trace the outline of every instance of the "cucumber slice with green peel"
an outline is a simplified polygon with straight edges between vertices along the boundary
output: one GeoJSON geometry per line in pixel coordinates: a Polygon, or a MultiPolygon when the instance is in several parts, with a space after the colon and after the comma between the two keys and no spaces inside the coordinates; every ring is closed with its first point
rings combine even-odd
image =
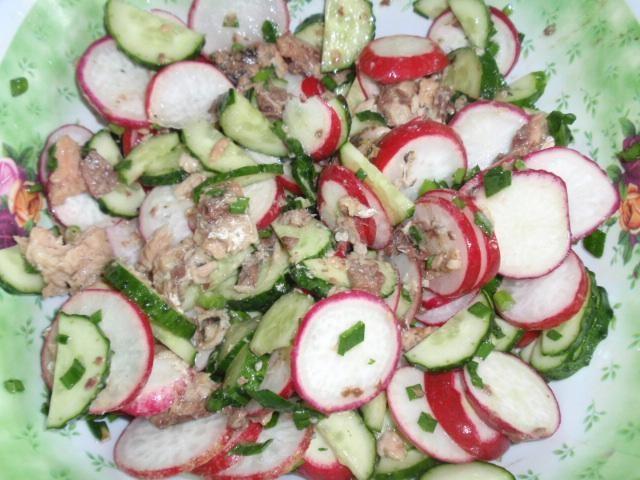
{"type": "Polygon", "coordinates": [[[183,26],[132,6],[122,0],[109,0],[105,8],[105,25],[108,32],[116,41],[122,50],[135,61],[151,68],[156,68],[190,58],[194,58],[200,53],[205,41],[204,36],[183,26]]]}
{"type": "Polygon", "coordinates": [[[413,4],[413,8],[415,12],[424,17],[434,19],[448,9],[449,7],[447,0],[414,0],[413,4]]]}
{"type": "Polygon", "coordinates": [[[346,100],[349,110],[352,114],[358,106],[367,99],[367,97],[364,92],[361,86],[360,82],[357,77],[352,83],[346,95],[346,100]]]}
{"type": "Polygon", "coordinates": [[[544,355],[541,350],[541,342],[539,338],[533,343],[535,344],[532,350],[529,362],[534,368],[543,374],[547,371],[555,369],[561,366],[564,362],[568,354],[563,354],[552,356],[544,355]]]}
{"type": "Polygon", "coordinates": [[[15,246],[6,248],[0,250],[0,288],[11,294],[40,294],[45,285],[44,281],[40,273],[33,267],[29,264],[22,254],[19,246],[15,246]]]}
{"type": "Polygon", "coordinates": [[[177,133],[170,133],[151,137],[136,147],[122,160],[115,167],[123,183],[130,185],[143,175],[150,165],[158,159],[170,154],[181,142],[177,133]]]}
{"type": "Polygon", "coordinates": [[[406,353],[405,358],[411,363],[428,371],[434,372],[452,369],[461,366],[473,357],[481,344],[489,334],[493,313],[491,306],[483,295],[478,295],[467,309],[460,312],[406,353]]]}
{"type": "Polygon", "coordinates": [[[195,348],[188,339],[183,338],[160,326],[152,323],[151,327],[154,338],[170,350],[177,355],[189,365],[193,367],[197,352],[195,348]]]}
{"type": "Polygon", "coordinates": [[[511,351],[517,344],[525,333],[524,330],[514,326],[497,316],[494,316],[494,325],[492,326],[490,340],[496,350],[506,352],[511,351]]]}
{"type": "Polygon", "coordinates": [[[416,478],[421,474],[439,463],[437,460],[427,456],[418,450],[412,449],[407,452],[405,457],[401,460],[396,460],[386,457],[381,457],[376,466],[373,476],[373,480],[411,480],[416,478]]]}
{"type": "Polygon", "coordinates": [[[249,344],[253,336],[258,324],[258,320],[252,319],[246,321],[238,322],[231,325],[225,334],[223,341],[218,350],[214,361],[212,373],[224,374],[233,360],[243,347],[249,344]]]}
{"type": "Polygon", "coordinates": [[[483,462],[476,461],[466,464],[457,464],[439,465],[426,472],[419,480],[446,480],[457,479],[480,480],[515,480],[515,476],[505,469],[496,465],[483,462]]]}
{"type": "Polygon", "coordinates": [[[103,212],[113,216],[125,218],[133,218],[137,216],[140,207],[145,198],[145,191],[139,183],[134,183],[130,185],[118,184],[112,191],[98,199],[98,204],[103,212]]]}
{"type": "Polygon", "coordinates": [[[226,172],[222,172],[210,177],[195,188],[193,192],[194,200],[197,204],[201,195],[214,186],[220,183],[232,180],[242,186],[248,185],[272,178],[277,175],[282,175],[284,172],[283,164],[270,164],[252,165],[243,167],[226,172]]]}
{"type": "Polygon", "coordinates": [[[488,44],[493,28],[489,9],[483,0],[449,0],[449,6],[458,20],[471,44],[477,48],[484,49],[488,44]]]}
{"type": "Polygon", "coordinates": [[[155,159],[147,164],[143,174],[140,178],[140,183],[146,186],[172,185],[183,181],[189,174],[183,170],[180,164],[183,156],[189,154],[184,146],[179,144],[175,148],[163,155],[159,156],[155,159]]]}
{"type": "Polygon", "coordinates": [[[386,121],[380,113],[371,111],[363,111],[355,114],[352,118],[352,123],[349,135],[352,137],[360,133],[367,128],[376,127],[387,127],[386,121]]]}
{"type": "Polygon", "coordinates": [[[384,275],[384,281],[380,291],[380,296],[383,298],[387,298],[395,292],[398,282],[398,274],[394,267],[388,262],[380,260],[376,261],[378,265],[379,270],[384,275]]]}
{"type": "Polygon", "coordinates": [[[310,16],[303,20],[295,30],[294,35],[298,38],[308,43],[321,51],[324,37],[324,14],[319,13],[310,16]]]}
{"type": "Polygon", "coordinates": [[[352,124],[352,118],[347,103],[343,96],[337,96],[327,102],[330,107],[334,109],[340,119],[341,129],[340,137],[338,141],[338,148],[342,146],[348,139],[350,135],[352,124]]]}
{"type": "Polygon", "coordinates": [[[233,255],[229,255],[219,260],[216,264],[216,269],[209,275],[209,289],[214,289],[223,282],[234,275],[244,261],[251,253],[251,248],[246,249],[233,255]]]}
{"type": "Polygon", "coordinates": [[[349,468],[357,480],[365,480],[370,478],[375,468],[376,452],[376,444],[374,436],[367,428],[361,417],[354,410],[332,414],[319,422],[316,427],[333,451],[341,464],[349,468]]]}
{"type": "Polygon", "coordinates": [[[86,412],[92,402],[104,386],[109,370],[110,342],[101,330],[98,325],[85,316],[71,315],[60,313],[57,320],[58,333],[53,385],[47,420],[47,428],[61,428],[69,421],[86,412]]]}
{"type": "Polygon", "coordinates": [[[257,152],[278,157],[286,156],[288,151],[285,145],[272,129],[272,125],[259,109],[252,105],[250,101],[233,88],[222,101],[219,113],[219,120],[221,128],[226,135],[244,147],[257,152]]]}
{"type": "Polygon", "coordinates": [[[280,297],[266,312],[259,323],[250,345],[251,350],[258,355],[270,354],[277,349],[282,348],[289,347],[297,331],[301,320],[314,303],[313,299],[309,296],[299,292],[293,291],[280,297]]]}
{"type": "Polygon", "coordinates": [[[385,421],[385,417],[387,413],[387,401],[385,392],[382,392],[372,400],[360,408],[366,426],[371,430],[375,432],[382,432],[385,421]]]}
{"type": "Polygon", "coordinates": [[[258,356],[252,353],[248,345],[244,345],[230,363],[226,373],[222,388],[228,391],[230,389],[254,391],[258,389],[264,378],[268,365],[268,357],[264,356],[258,356]]]}
{"type": "Polygon", "coordinates": [[[322,72],[330,72],[350,67],[357,59],[360,53],[367,43],[375,37],[375,20],[372,3],[368,0],[326,0],[325,5],[325,19],[321,68],[322,72]]]}
{"type": "Polygon", "coordinates": [[[154,176],[150,175],[144,175],[139,178],[139,183],[146,187],[154,187],[159,186],[174,185],[180,183],[188,177],[189,173],[181,169],[179,170],[175,170],[167,173],[154,176]]]}
{"type": "Polygon", "coordinates": [[[306,259],[320,256],[329,250],[332,246],[333,234],[322,222],[312,219],[305,225],[300,227],[281,223],[280,219],[276,219],[271,225],[277,236],[287,245],[286,239],[296,239],[296,241],[290,242],[291,246],[287,249],[292,263],[296,264],[306,259]]]}
{"type": "Polygon", "coordinates": [[[504,78],[500,72],[499,68],[493,55],[492,55],[487,51],[479,57],[482,68],[482,73],[480,89],[480,98],[487,99],[494,99],[500,90],[504,88],[505,84],[504,78]]]}
{"type": "Polygon", "coordinates": [[[182,139],[187,148],[196,156],[207,170],[219,172],[228,172],[242,167],[255,165],[256,163],[245,151],[213,127],[211,123],[205,120],[188,124],[181,132],[182,139]]]}
{"type": "Polygon", "coordinates": [[[536,101],[544,94],[548,79],[545,71],[534,71],[518,79],[509,85],[507,89],[501,91],[496,97],[497,100],[514,104],[526,108],[534,108],[536,101]]]}
{"type": "Polygon", "coordinates": [[[350,284],[344,259],[337,257],[332,257],[328,258],[316,258],[308,259],[292,267],[290,272],[294,281],[299,287],[304,289],[319,297],[325,297],[329,295],[332,289],[338,287],[344,289],[348,289],[350,284]]]}
{"type": "Polygon", "coordinates": [[[94,150],[111,165],[114,166],[118,164],[122,159],[122,154],[118,145],[108,129],[104,129],[96,133],[83,148],[84,153],[93,150],[94,150]]]}
{"type": "Polygon", "coordinates": [[[340,157],[343,165],[347,168],[355,173],[362,170],[366,175],[364,181],[374,192],[377,196],[394,226],[412,216],[415,210],[415,205],[403,194],[355,147],[350,143],[346,143],[340,150],[340,157]]]}
{"type": "Polygon", "coordinates": [[[457,91],[474,98],[479,98],[481,90],[483,67],[479,57],[472,48],[466,47],[454,51],[450,55],[450,66],[447,71],[444,78],[443,83],[457,91]]]}

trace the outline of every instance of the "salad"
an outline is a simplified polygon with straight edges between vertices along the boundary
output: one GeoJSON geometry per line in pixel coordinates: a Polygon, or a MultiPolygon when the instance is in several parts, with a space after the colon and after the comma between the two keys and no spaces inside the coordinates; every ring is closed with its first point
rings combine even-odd
{"type": "Polygon", "coordinates": [[[84,418],[99,441],[109,439],[108,418],[119,414],[132,420],[115,444],[114,459],[119,469],[136,478],[165,478],[184,473],[219,480],[269,480],[294,471],[309,480],[390,479],[515,479],[496,462],[513,444],[550,438],[560,425],[561,411],[548,382],[565,379],[588,365],[613,316],[606,293],[572,248],[580,241],[596,256],[604,245],[599,228],[619,209],[619,193],[596,162],[570,148],[573,114],[539,111],[534,104],[545,92],[546,74],[536,71],[509,83],[505,80],[519,59],[522,36],[506,13],[477,0],[416,0],[414,11],[433,20],[426,36],[398,35],[376,38],[372,4],[367,0],[326,0],[324,13],[306,18],[292,33],[285,0],[193,1],[187,24],[167,11],[139,9],[122,0],[108,0],[103,15],[108,34],[87,47],[76,68],[78,89],[106,127],[95,133],[79,125],[63,125],[48,136],[37,168],[53,223],[42,222],[0,252],[0,286],[10,293],[68,297],[45,332],[41,374],[50,391],[45,425],[53,430],[84,418]]]}

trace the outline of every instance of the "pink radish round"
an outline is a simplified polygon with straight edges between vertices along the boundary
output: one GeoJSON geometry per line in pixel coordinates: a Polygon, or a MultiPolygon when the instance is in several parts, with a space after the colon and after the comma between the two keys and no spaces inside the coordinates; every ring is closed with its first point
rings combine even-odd
{"type": "Polygon", "coordinates": [[[245,197],[249,197],[249,204],[248,213],[250,217],[256,224],[259,229],[267,228],[278,216],[284,203],[285,195],[282,186],[277,182],[275,178],[271,178],[242,187],[245,197]]]}
{"type": "Polygon", "coordinates": [[[147,417],[159,414],[169,409],[178,398],[184,394],[191,379],[191,371],[186,363],[169,350],[161,350],[154,355],[153,364],[149,378],[141,390],[132,401],[123,406],[120,410],[129,415],[147,417]]]}
{"type": "Polygon", "coordinates": [[[85,145],[91,138],[93,134],[91,131],[84,127],[79,125],[68,124],[58,128],[51,133],[46,140],[45,145],[40,155],[38,163],[38,178],[39,182],[46,186],[49,175],[48,167],[49,157],[49,150],[53,144],[57,143],[62,137],[67,136],[77,143],[81,146],[85,145]]]}
{"type": "Polygon", "coordinates": [[[400,431],[416,448],[430,456],[442,461],[453,463],[464,463],[474,460],[474,456],[468,453],[452,440],[440,423],[436,424],[434,429],[431,433],[423,429],[418,422],[421,416],[427,415],[434,419],[434,413],[427,399],[424,395],[411,400],[407,393],[408,388],[418,385],[425,391],[424,372],[413,367],[404,367],[398,369],[394,374],[387,388],[387,397],[389,408],[395,423],[400,431]]]}
{"type": "Polygon", "coordinates": [[[605,171],[601,169],[597,163],[574,150],[562,147],[556,147],[539,151],[531,154],[524,159],[528,168],[547,171],[556,175],[562,179],[566,185],[568,198],[570,226],[574,242],[588,235],[596,229],[618,210],[620,203],[620,198],[618,190],[613,184],[605,171]]]}
{"type": "Polygon", "coordinates": [[[477,101],[460,110],[449,124],[460,137],[467,153],[468,167],[472,168],[476,166],[483,170],[491,166],[498,156],[509,152],[514,138],[519,129],[529,122],[529,115],[520,108],[510,104],[493,101],[477,101]]]}
{"type": "Polygon", "coordinates": [[[114,451],[114,460],[119,469],[134,477],[144,479],[156,479],[165,478],[191,471],[195,468],[207,462],[225,448],[230,439],[232,430],[227,426],[227,416],[220,413],[159,429],[147,420],[142,418],[134,419],[123,432],[117,442],[114,451]]]}
{"type": "Polygon", "coordinates": [[[180,129],[192,122],[211,118],[210,110],[215,101],[223,94],[234,87],[225,75],[212,65],[201,61],[181,61],[168,66],[159,71],[149,85],[147,92],[146,105],[147,115],[151,123],[165,127],[180,129]]]}
{"type": "Polygon", "coordinates": [[[488,197],[481,186],[472,192],[476,203],[485,213],[492,223],[500,250],[500,266],[499,273],[509,278],[535,278],[546,274],[557,267],[566,257],[570,248],[570,235],[567,194],[564,182],[558,176],[542,171],[529,170],[512,172],[511,185],[488,197]]]}
{"type": "Polygon", "coordinates": [[[299,196],[303,194],[302,190],[298,184],[293,177],[290,161],[285,160],[283,163],[284,174],[276,177],[276,179],[281,186],[286,190],[294,195],[299,196]]]}
{"type": "Polygon", "coordinates": [[[484,360],[478,360],[477,375],[485,386],[481,387],[475,385],[467,368],[465,368],[464,378],[469,400],[477,412],[489,425],[505,434],[513,441],[535,440],[550,437],[560,426],[560,410],[553,392],[539,375],[523,361],[512,355],[493,350],[484,360]]]}
{"type": "Polygon", "coordinates": [[[421,305],[422,293],[422,280],[423,276],[420,262],[403,253],[397,252],[389,257],[389,261],[394,265],[398,272],[402,289],[407,292],[411,300],[407,310],[404,314],[401,319],[406,325],[412,321],[421,305]]]}
{"type": "Polygon", "coordinates": [[[175,197],[174,187],[168,186],[162,186],[155,188],[148,193],[140,208],[139,221],[141,233],[145,240],[149,241],[157,230],[163,227],[168,227],[172,235],[174,246],[192,234],[186,217],[186,213],[193,205],[192,199],[175,197]]]}
{"type": "Polygon", "coordinates": [[[386,304],[376,296],[360,291],[349,291],[334,295],[317,303],[305,316],[295,339],[292,355],[292,372],[297,393],[312,406],[320,411],[327,413],[354,409],[368,402],[384,389],[395,368],[400,351],[400,337],[395,316],[386,304]],[[341,336],[346,330],[359,327],[364,333],[364,339],[341,355],[338,351],[341,336]]]}
{"type": "Polygon", "coordinates": [[[499,289],[509,293],[514,303],[506,308],[501,308],[497,305],[502,317],[514,325],[529,330],[552,329],[572,317],[580,310],[589,292],[589,279],[580,258],[571,250],[570,253],[560,265],[548,274],[532,279],[504,279],[499,289]]]}
{"type": "Polygon", "coordinates": [[[439,373],[425,373],[425,391],[427,399],[439,423],[455,442],[477,459],[486,460],[496,459],[503,455],[509,447],[510,443],[507,437],[490,427],[479,417],[466,398],[463,374],[460,370],[439,373]]]}
{"type": "Polygon", "coordinates": [[[418,311],[415,317],[420,322],[430,326],[440,326],[459,312],[468,307],[476,296],[478,292],[474,291],[460,297],[451,298],[439,297],[428,290],[424,290],[422,298],[422,309],[418,311]],[[430,302],[437,298],[437,303],[435,302],[430,304],[430,302]]]}
{"type": "Polygon", "coordinates": [[[145,95],[153,73],[131,61],[126,55],[119,50],[115,40],[110,37],[103,37],[92,44],[81,57],[76,70],[77,81],[83,94],[87,100],[107,121],[129,127],[138,128],[147,127],[149,122],[145,108],[145,95]]]}
{"type": "Polygon", "coordinates": [[[221,0],[194,0],[189,11],[188,25],[192,29],[204,34],[207,39],[202,52],[208,55],[216,51],[230,49],[234,42],[234,36],[238,35],[251,44],[263,40],[262,31],[263,22],[268,20],[275,23],[281,33],[288,33],[290,20],[287,4],[284,0],[236,0],[232,2],[221,0]],[[232,21],[234,18],[238,19],[238,27],[224,27],[225,19],[232,21]]]}
{"type": "Polygon", "coordinates": [[[427,37],[439,45],[442,50],[448,54],[457,49],[467,47],[469,42],[457,19],[451,10],[448,9],[433,20],[427,33],[427,37]]]}
{"type": "Polygon", "coordinates": [[[364,73],[376,81],[383,84],[393,84],[408,80],[416,79],[442,71],[448,64],[448,58],[438,45],[427,38],[409,35],[394,35],[376,39],[369,43],[363,50],[358,60],[358,68],[364,73]]]}
{"type": "Polygon", "coordinates": [[[308,480],[350,480],[354,477],[349,469],[340,463],[328,444],[318,432],[314,431],[310,444],[304,456],[304,462],[297,471],[300,475],[308,480]]]}
{"type": "Polygon", "coordinates": [[[154,352],[154,343],[148,318],[138,307],[119,293],[108,290],[88,289],[75,294],[60,308],[64,313],[90,316],[99,311],[101,315],[100,327],[111,342],[112,351],[110,372],[104,387],[90,406],[90,413],[101,414],[119,409],[134,399],[145,385],[152,369],[154,352]]]}
{"type": "Polygon", "coordinates": [[[424,180],[444,180],[450,183],[457,169],[466,169],[467,163],[465,150],[461,140],[453,129],[441,123],[426,119],[418,118],[410,122],[393,129],[379,143],[379,152],[373,163],[411,200],[416,201],[424,180]]]}

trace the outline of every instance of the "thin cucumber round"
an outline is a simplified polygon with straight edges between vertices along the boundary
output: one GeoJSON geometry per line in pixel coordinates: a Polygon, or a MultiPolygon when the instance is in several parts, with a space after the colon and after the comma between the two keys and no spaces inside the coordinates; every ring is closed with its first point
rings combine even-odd
{"type": "Polygon", "coordinates": [[[434,19],[437,17],[449,8],[447,0],[414,0],[413,7],[414,11],[420,15],[429,18],[434,19]]]}
{"type": "Polygon", "coordinates": [[[535,107],[535,102],[544,94],[548,79],[545,71],[534,71],[518,79],[508,86],[508,88],[499,93],[497,97],[498,100],[508,102],[522,107],[531,108],[535,107]]]}
{"type": "Polygon", "coordinates": [[[137,146],[121,161],[115,167],[122,181],[127,184],[131,184],[143,175],[152,163],[168,154],[172,151],[179,145],[180,141],[179,137],[177,133],[171,133],[162,135],[153,136],[137,146]]]}
{"type": "Polygon", "coordinates": [[[212,373],[224,375],[230,364],[243,347],[251,341],[257,326],[257,320],[251,320],[243,321],[232,324],[226,332],[222,343],[217,350],[216,354],[210,369],[207,369],[212,373]]]}
{"type": "Polygon", "coordinates": [[[512,325],[501,318],[495,315],[490,339],[496,350],[507,352],[511,351],[523,336],[525,331],[512,325]]]}
{"type": "Polygon", "coordinates": [[[433,468],[423,475],[419,480],[453,480],[457,479],[472,480],[515,480],[515,476],[505,469],[496,465],[488,463],[475,461],[467,464],[452,465],[440,465],[433,468]]]}
{"type": "Polygon", "coordinates": [[[440,462],[424,454],[417,450],[413,449],[408,451],[403,459],[397,460],[386,457],[381,457],[376,466],[374,474],[372,478],[375,480],[405,480],[414,479],[440,462]]]}
{"type": "Polygon", "coordinates": [[[321,51],[324,37],[324,15],[320,13],[309,16],[305,19],[301,23],[296,29],[294,34],[298,38],[310,44],[321,51]]]}
{"type": "Polygon", "coordinates": [[[102,211],[110,215],[125,218],[133,218],[137,216],[140,207],[145,198],[145,193],[140,184],[135,183],[129,186],[122,184],[118,184],[115,189],[98,199],[98,202],[102,211]]]}
{"type": "Polygon", "coordinates": [[[118,164],[122,159],[122,154],[118,145],[110,131],[107,129],[103,129],[94,135],[84,147],[85,151],[94,150],[111,165],[114,166],[118,164]]]}
{"type": "Polygon", "coordinates": [[[492,23],[489,10],[483,0],[449,0],[449,5],[454,14],[462,27],[467,37],[473,46],[482,49],[486,48],[492,31],[492,23]]]}
{"type": "Polygon", "coordinates": [[[44,281],[42,277],[26,260],[23,256],[18,245],[0,250],[0,287],[10,294],[37,294],[41,293],[44,286],[44,281]]]}
{"type": "Polygon", "coordinates": [[[311,258],[293,266],[290,272],[295,283],[300,287],[319,297],[325,297],[329,295],[332,289],[336,287],[345,289],[349,288],[350,283],[347,273],[346,262],[339,257],[331,257],[329,258],[311,258]]]}
{"type": "Polygon", "coordinates": [[[298,263],[306,259],[320,256],[331,248],[333,239],[333,233],[323,223],[312,218],[306,225],[298,227],[294,225],[284,224],[277,220],[272,223],[272,227],[276,234],[280,239],[287,238],[294,238],[298,240],[288,249],[289,255],[292,263],[298,263]]]}
{"type": "Polygon", "coordinates": [[[385,391],[380,393],[380,394],[366,404],[360,407],[361,412],[365,423],[369,429],[375,432],[380,432],[382,431],[387,413],[387,400],[385,391]]]}

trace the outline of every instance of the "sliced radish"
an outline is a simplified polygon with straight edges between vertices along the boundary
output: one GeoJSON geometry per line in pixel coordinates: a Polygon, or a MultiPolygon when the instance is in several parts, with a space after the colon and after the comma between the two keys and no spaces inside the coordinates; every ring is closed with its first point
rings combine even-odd
{"type": "Polygon", "coordinates": [[[606,172],[601,169],[598,164],[574,150],[561,147],[556,147],[533,153],[526,157],[525,161],[528,168],[547,171],[556,175],[562,179],[566,185],[568,198],[570,223],[573,241],[577,241],[597,228],[619,208],[620,200],[618,191],[612,183],[606,172]]]}
{"type": "Polygon", "coordinates": [[[253,443],[257,440],[264,427],[259,423],[251,422],[246,427],[233,431],[231,438],[223,450],[206,463],[194,469],[192,473],[208,478],[236,464],[242,457],[238,455],[230,455],[231,450],[240,444],[253,443]]]}
{"type": "Polygon", "coordinates": [[[174,246],[192,234],[191,233],[186,215],[187,210],[193,207],[193,202],[187,198],[176,198],[174,187],[168,186],[161,186],[151,190],[140,207],[139,223],[141,232],[146,241],[149,241],[155,232],[163,226],[168,226],[172,234],[174,246]]]}
{"type": "Polygon", "coordinates": [[[417,448],[428,455],[442,461],[453,463],[462,463],[474,460],[473,456],[468,453],[455,443],[440,424],[436,424],[432,432],[427,431],[420,426],[419,421],[421,417],[427,415],[434,419],[434,413],[426,397],[424,396],[411,399],[407,392],[408,388],[418,385],[425,391],[424,373],[416,368],[412,367],[403,367],[396,371],[387,388],[387,399],[390,410],[396,425],[405,437],[417,448]]]}
{"type": "Polygon", "coordinates": [[[166,10],[154,8],[149,11],[157,16],[162,18],[162,19],[171,21],[180,25],[187,27],[186,23],[173,13],[166,10]]]}
{"type": "Polygon", "coordinates": [[[358,60],[358,68],[375,81],[384,84],[393,84],[408,80],[416,79],[442,71],[448,64],[448,58],[438,45],[427,38],[409,35],[395,35],[376,39],[369,43],[363,50],[358,60]]]}
{"type": "Polygon", "coordinates": [[[82,193],[66,198],[62,204],[54,207],[50,207],[51,212],[60,223],[65,226],[76,226],[83,230],[85,230],[92,226],[107,226],[115,222],[116,219],[102,212],[97,201],[87,193],[82,193]]]}
{"type": "Polygon", "coordinates": [[[279,216],[285,195],[284,190],[274,177],[263,181],[257,182],[243,187],[244,195],[249,198],[249,205],[248,212],[249,216],[256,224],[259,230],[267,227],[279,216]]]}
{"type": "Polygon", "coordinates": [[[349,469],[340,463],[329,445],[317,431],[314,431],[310,444],[304,456],[304,462],[297,471],[300,475],[308,480],[349,480],[353,478],[353,475],[349,469]]]}
{"type": "Polygon", "coordinates": [[[276,177],[276,179],[281,186],[286,190],[290,192],[295,195],[301,195],[303,194],[302,190],[298,184],[295,180],[292,173],[290,161],[285,160],[283,163],[284,174],[276,177]]]}
{"type": "Polygon", "coordinates": [[[230,49],[234,42],[234,36],[238,35],[248,43],[254,43],[262,40],[262,23],[268,20],[275,23],[281,33],[289,32],[289,14],[286,2],[282,0],[236,0],[232,3],[221,0],[194,0],[190,9],[188,23],[190,28],[206,35],[206,40],[203,52],[208,55],[216,51],[230,49]],[[231,19],[238,18],[238,27],[224,27],[225,19],[231,19]]]}
{"type": "Polygon", "coordinates": [[[570,318],[578,312],[582,306],[589,291],[589,283],[588,276],[580,259],[572,250],[564,261],[556,268],[548,274],[537,278],[520,280],[504,279],[499,289],[511,294],[514,304],[505,309],[500,309],[500,314],[504,319],[517,326],[529,330],[537,330],[554,328],[570,318]]]}
{"type": "Polygon", "coordinates": [[[326,413],[354,409],[368,402],[384,389],[395,367],[400,351],[400,339],[395,317],[385,303],[377,297],[361,291],[350,291],[336,294],[319,302],[305,315],[295,340],[292,355],[292,372],[297,393],[316,409],[326,413]],[[359,325],[364,331],[364,339],[342,355],[338,351],[341,336],[346,331],[359,325]]]}
{"type": "Polygon", "coordinates": [[[401,319],[405,324],[409,324],[415,316],[421,305],[422,295],[422,270],[420,262],[403,253],[396,253],[390,256],[389,260],[394,266],[398,272],[402,289],[406,290],[411,300],[406,312],[402,315],[401,319]]]}
{"type": "Polygon", "coordinates": [[[143,243],[142,237],[141,237],[137,220],[126,220],[122,219],[111,225],[105,229],[109,243],[116,258],[129,265],[135,265],[139,259],[143,243]]]}
{"type": "Polygon", "coordinates": [[[312,429],[305,429],[299,430],[294,423],[290,414],[281,414],[276,425],[271,428],[262,430],[255,443],[262,443],[270,441],[269,445],[259,454],[242,457],[236,464],[227,469],[217,473],[215,478],[219,480],[272,480],[288,473],[298,465],[308,447],[311,440],[312,429]]]}
{"type": "Polygon", "coordinates": [[[554,269],[564,260],[570,249],[570,235],[566,186],[560,178],[548,172],[530,170],[513,172],[510,186],[489,197],[486,196],[483,188],[477,188],[473,193],[477,205],[485,212],[492,223],[500,249],[500,274],[513,278],[533,278],[544,275],[554,269]]]}
{"type": "Polygon", "coordinates": [[[438,122],[418,118],[408,123],[395,128],[382,139],[379,145],[379,152],[374,163],[410,200],[414,201],[418,198],[420,189],[425,180],[446,181],[450,184],[457,169],[466,169],[467,162],[465,150],[461,140],[453,129],[448,126],[438,122]]]}
{"type": "Polygon", "coordinates": [[[174,402],[184,394],[191,380],[191,371],[185,362],[169,350],[164,350],[154,353],[153,364],[150,375],[144,386],[132,401],[124,405],[120,410],[129,415],[147,417],[165,412],[172,406],[174,402]]]}
{"type": "MultiPolygon", "coordinates": [[[[260,385],[259,390],[269,390],[284,398],[290,398],[295,392],[291,370],[290,359],[291,361],[290,349],[284,348],[277,350],[271,354],[265,376],[260,385]]],[[[264,410],[258,402],[253,400],[245,407],[249,414],[252,415],[264,410]]]]}
{"type": "Polygon", "coordinates": [[[423,309],[418,312],[415,317],[420,322],[430,326],[440,326],[459,312],[468,307],[476,296],[478,292],[474,291],[460,297],[449,298],[443,297],[439,297],[432,292],[424,289],[422,299],[422,305],[423,309]],[[437,305],[428,305],[434,299],[438,299],[437,305]]]}
{"type": "Polygon", "coordinates": [[[480,248],[472,225],[461,210],[452,202],[428,193],[417,202],[414,217],[414,222],[424,229],[429,247],[434,251],[427,252],[431,255],[444,255],[446,260],[442,262],[446,264],[450,262],[454,264],[452,268],[436,274],[432,273],[433,278],[429,278],[428,288],[439,296],[458,296],[471,291],[476,284],[480,274],[481,262],[480,248]]]}
{"type": "Polygon", "coordinates": [[[357,70],[356,77],[362,91],[367,99],[375,98],[380,92],[380,87],[375,81],[359,70],[357,70]]]}
{"type": "Polygon", "coordinates": [[[46,186],[49,175],[48,167],[49,157],[49,150],[53,144],[57,143],[62,137],[67,136],[77,143],[81,146],[85,145],[91,138],[94,134],[84,126],[68,124],[58,128],[51,133],[46,140],[44,148],[40,155],[38,163],[38,178],[39,182],[46,186]]]}
{"type": "Polygon", "coordinates": [[[234,86],[214,65],[198,61],[183,61],[171,65],[161,70],[149,85],[146,100],[146,109],[149,120],[154,124],[166,127],[179,129],[194,121],[211,119],[211,108],[216,100],[234,86]]]}
{"type": "Polygon", "coordinates": [[[160,479],[190,471],[207,462],[222,450],[230,440],[231,430],[227,425],[227,417],[221,413],[210,416],[174,425],[161,429],[156,427],[146,419],[140,418],[134,419],[122,433],[115,446],[114,457],[117,466],[126,473],[137,478],[160,479]]]}
{"type": "Polygon", "coordinates": [[[469,42],[457,19],[451,10],[448,9],[436,17],[433,21],[427,33],[427,37],[439,45],[442,50],[448,54],[455,50],[468,46],[469,42]]]}
{"type": "Polygon", "coordinates": [[[425,393],[436,418],[440,424],[456,443],[477,459],[488,460],[496,459],[506,452],[510,445],[508,438],[485,423],[478,415],[472,407],[466,397],[463,373],[457,370],[440,373],[425,373],[425,393]]]}
{"type": "Polygon", "coordinates": [[[451,122],[450,125],[460,137],[467,153],[468,167],[472,168],[476,166],[483,170],[489,167],[499,155],[508,153],[511,148],[512,142],[518,130],[529,122],[529,115],[520,108],[510,104],[493,101],[478,101],[469,105],[458,112],[451,122]]]}
{"type": "Polygon", "coordinates": [[[97,312],[101,312],[100,327],[110,340],[112,349],[110,372],[105,386],[90,406],[90,413],[99,414],[116,410],[134,399],[146,383],[152,368],[154,352],[154,343],[148,318],[139,308],[119,293],[108,290],[89,290],[78,292],[61,307],[65,313],[89,316],[97,312]]]}
{"type": "Polygon", "coordinates": [[[484,386],[480,387],[474,385],[469,370],[465,369],[464,377],[469,400],[481,417],[492,426],[507,435],[514,441],[534,440],[549,437],[556,431],[560,423],[560,410],[554,394],[541,377],[523,361],[512,355],[493,350],[485,359],[478,362],[477,373],[484,386]]]}
{"type": "Polygon", "coordinates": [[[137,128],[149,126],[149,122],[145,108],[145,97],[149,83],[153,77],[153,73],[130,60],[118,47],[116,41],[110,37],[103,37],[92,44],[82,56],[77,66],[76,77],[81,90],[87,100],[107,121],[129,127],[137,128]]]}

